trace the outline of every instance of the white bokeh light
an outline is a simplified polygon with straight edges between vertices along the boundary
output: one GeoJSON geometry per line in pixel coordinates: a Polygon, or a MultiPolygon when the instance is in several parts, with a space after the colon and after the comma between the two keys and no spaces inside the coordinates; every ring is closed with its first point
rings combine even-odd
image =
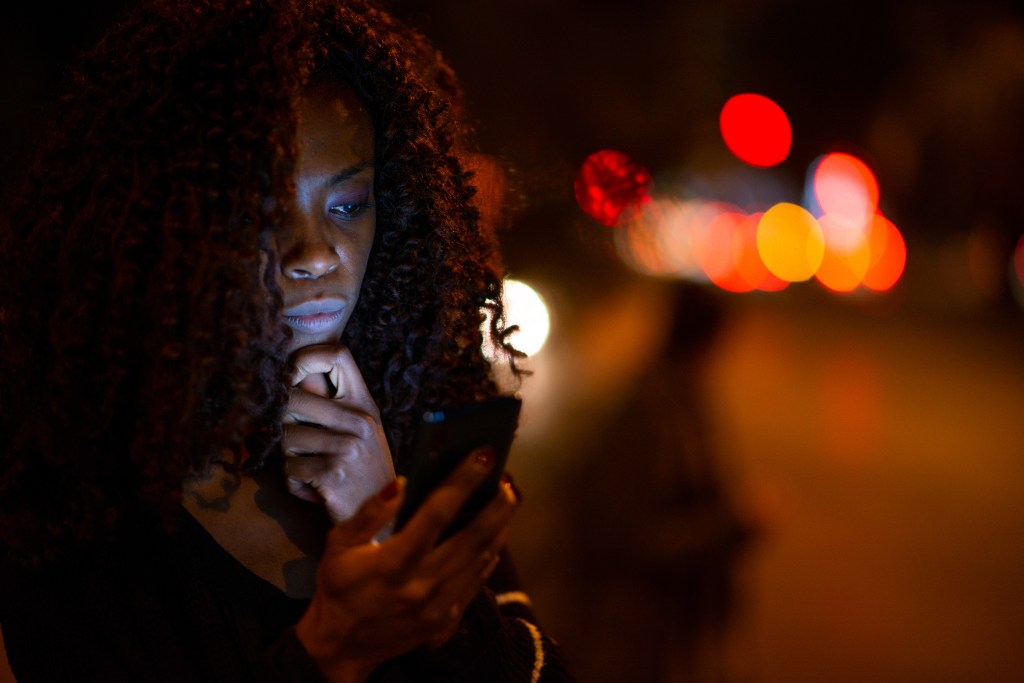
{"type": "MultiPolygon", "coordinates": [[[[509,342],[517,349],[529,356],[536,354],[544,346],[550,331],[550,315],[546,303],[533,287],[521,281],[509,278],[503,282],[503,304],[505,312],[506,327],[517,325],[519,329],[509,335],[509,342]]],[[[489,311],[484,310],[485,318],[482,327],[485,340],[483,349],[486,357],[493,360],[495,353],[489,341],[487,332],[490,322],[489,311]]]]}
{"type": "Polygon", "coordinates": [[[509,325],[518,325],[519,329],[510,336],[511,344],[528,355],[534,355],[542,348],[548,337],[550,330],[550,317],[548,308],[542,297],[529,284],[513,279],[506,279],[504,283],[504,295],[503,300],[506,310],[506,319],[509,325]]]}

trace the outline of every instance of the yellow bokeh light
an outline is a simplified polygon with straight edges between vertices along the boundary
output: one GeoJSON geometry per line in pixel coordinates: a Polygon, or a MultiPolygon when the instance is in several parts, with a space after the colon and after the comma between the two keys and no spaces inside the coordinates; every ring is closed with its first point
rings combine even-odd
{"type": "Polygon", "coordinates": [[[829,290],[842,293],[853,291],[862,283],[871,263],[871,250],[868,240],[863,236],[858,240],[833,240],[829,238],[836,233],[831,228],[836,224],[830,213],[818,219],[825,236],[825,250],[822,262],[815,274],[816,279],[829,290]]]}
{"type": "Polygon", "coordinates": [[[771,273],[786,282],[800,282],[812,278],[824,258],[824,239],[821,227],[811,213],[797,205],[783,202],[772,207],[760,218],[757,231],[757,248],[762,261],[771,273]]]}

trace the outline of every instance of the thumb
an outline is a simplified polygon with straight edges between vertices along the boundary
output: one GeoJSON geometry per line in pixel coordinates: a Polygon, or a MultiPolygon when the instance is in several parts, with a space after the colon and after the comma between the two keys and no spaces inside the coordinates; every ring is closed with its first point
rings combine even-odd
{"type": "Polygon", "coordinates": [[[330,532],[334,543],[340,543],[346,546],[362,545],[373,541],[395,517],[403,500],[406,486],[406,478],[398,475],[375,495],[366,500],[349,520],[336,525],[330,532]]]}

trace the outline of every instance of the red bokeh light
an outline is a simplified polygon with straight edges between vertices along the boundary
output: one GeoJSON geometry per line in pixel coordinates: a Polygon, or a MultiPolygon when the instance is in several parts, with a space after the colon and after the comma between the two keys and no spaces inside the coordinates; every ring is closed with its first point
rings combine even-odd
{"type": "Polygon", "coordinates": [[[722,108],[719,119],[720,129],[725,144],[733,154],[746,163],[760,167],[768,167],[778,164],[788,156],[792,142],[792,130],[786,114],[773,100],[758,94],[746,93],[732,96],[722,108]]]}
{"type": "Polygon", "coordinates": [[[584,161],[576,177],[574,184],[575,198],[584,212],[607,226],[615,226],[626,209],[640,206],[650,201],[650,191],[653,183],[651,175],[646,168],[634,162],[624,153],[613,150],[602,150],[589,155],[584,161]]]}

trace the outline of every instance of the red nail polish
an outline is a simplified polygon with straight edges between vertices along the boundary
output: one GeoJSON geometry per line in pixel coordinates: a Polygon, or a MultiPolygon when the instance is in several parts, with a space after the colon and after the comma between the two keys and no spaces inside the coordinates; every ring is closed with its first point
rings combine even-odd
{"type": "Polygon", "coordinates": [[[397,478],[395,478],[384,487],[379,493],[379,498],[383,501],[390,501],[399,493],[399,483],[397,478]]]}
{"type": "Polygon", "coordinates": [[[501,481],[502,485],[511,492],[517,503],[521,500],[521,495],[519,490],[512,478],[508,473],[503,473],[501,481]]]}
{"type": "Polygon", "coordinates": [[[495,456],[494,449],[490,446],[483,446],[475,450],[474,455],[475,462],[481,467],[481,469],[489,470],[494,462],[495,456]]]}

